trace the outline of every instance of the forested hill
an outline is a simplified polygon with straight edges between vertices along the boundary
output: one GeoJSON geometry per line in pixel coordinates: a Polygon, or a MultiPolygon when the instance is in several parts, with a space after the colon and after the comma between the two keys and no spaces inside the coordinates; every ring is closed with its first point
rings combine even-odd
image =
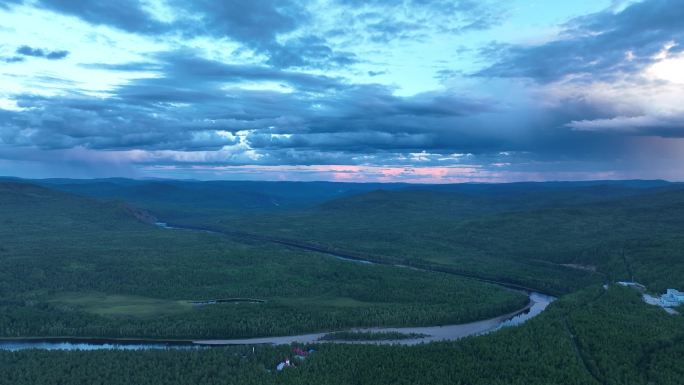
{"type": "MultiPolygon", "coordinates": [[[[446,197],[453,202],[455,197],[464,205],[490,206],[493,202],[497,208],[527,208],[556,203],[582,203],[638,194],[647,190],[666,189],[674,185],[664,181],[614,181],[476,184],[423,185],[395,183],[283,182],[243,181],[145,180],[137,180],[121,178],[101,179],[58,179],[26,180],[26,182],[97,199],[124,200],[142,207],[153,208],[159,213],[171,215],[181,212],[184,216],[207,212],[235,213],[243,210],[263,212],[309,208],[340,199],[351,198],[379,190],[387,192],[400,191],[420,191],[432,193],[431,198],[446,197]]],[[[398,195],[390,198],[400,199],[398,195]]],[[[396,204],[390,201],[388,205],[396,204]]]]}
{"type": "Polygon", "coordinates": [[[318,205],[321,209],[384,210],[418,211],[435,215],[469,215],[552,207],[569,206],[617,201],[623,198],[682,190],[683,185],[659,181],[597,181],[593,182],[569,182],[486,184],[426,185],[412,185],[401,188],[382,188],[369,192],[333,199],[318,205]]]}
{"type": "Polygon", "coordinates": [[[106,202],[23,183],[1,182],[0,187],[0,337],[74,336],[136,338],[214,338],[251,337],[296,334],[368,326],[417,326],[461,323],[494,317],[520,309],[528,303],[528,296],[496,286],[445,274],[412,271],[396,267],[353,264],[317,253],[289,249],[275,244],[237,241],[207,232],[162,229],[149,223],[152,218],[122,202],[106,202]],[[256,298],[258,302],[237,304],[230,301],[212,306],[193,306],[193,300],[256,298]]]}
{"type": "Polygon", "coordinates": [[[0,181],[0,220],[7,227],[12,227],[16,230],[35,231],[49,229],[70,227],[70,229],[87,227],[91,230],[104,229],[138,228],[147,227],[154,219],[150,214],[123,201],[113,202],[107,202],[81,197],[28,183],[8,181],[0,181]]]}
{"type": "MultiPolygon", "coordinates": [[[[322,246],[331,249],[421,266],[427,264],[489,279],[504,280],[558,294],[574,290],[592,282],[627,279],[639,280],[658,291],[670,286],[684,287],[684,267],[678,256],[682,245],[684,185],[660,181],[614,181],[484,184],[429,185],[269,182],[140,181],[124,179],[97,180],[42,180],[40,184],[104,201],[125,201],[128,205],[103,203],[88,200],[89,205],[110,205],[116,208],[112,213],[133,214],[143,220],[139,213],[150,212],[161,220],[181,225],[235,232],[244,232],[322,246]]],[[[98,211],[76,206],[74,213],[87,214],[98,211]]]]}
{"type": "Polygon", "coordinates": [[[295,208],[310,207],[332,199],[358,194],[380,188],[394,189],[405,188],[405,184],[371,184],[316,182],[272,182],[226,181],[142,180],[117,178],[86,180],[62,179],[31,180],[26,182],[38,184],[54,189],[99,199],[120,199],[142,207],[153,208],[156,212],[169,216],[194,216],[210,213],[231,213],[243,211],[280,211],[295,208]]]}
{"type": "Polygon", "coordinates": [[[662,290],[669,285],[684,287],[684,263],[679,256],[684,231],[684,185],[659,182],[619,182],[443,186],[412,186],[402,189],[373,191],[328,201],[308,209],[277,213],[243,216],[216,216],[195,221],[186,218],[180,222],[223,230],[255,233],[320,245],[337,250],[382,258],[391,258],[405,264],[433,264],[494,279],[511,279],[518,283],[561,292],[586,284],[586,274],[593,275],[593,281],[638,279],[656,290],[662,290]]]}

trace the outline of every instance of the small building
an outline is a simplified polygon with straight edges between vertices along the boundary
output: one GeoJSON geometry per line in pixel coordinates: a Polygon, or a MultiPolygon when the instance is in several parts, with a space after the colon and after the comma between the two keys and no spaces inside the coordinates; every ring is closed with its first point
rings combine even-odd
{"type": "Polygon", "coordinates": [[[684,292],[681,292],[675,289],[667,289],[667,295],[671,296],[677,300],[681,302],[684,302],[684,292]]]}
{"type": "Polygon", "coordinates": [[[680,305],[680,303],[676,301],[673,301],[669,299],[664,296],[662,296],[659,301],[659,304],[663,307],[675,307],[680,305]]]}
{"type": "Polygon", "coordinates": [[[657,297],[644,292],[642,295],[643,300],[648,304],[658,306],[662,308],[670,314],[679,314],[674,308],[684,304],[684,293],[678,291],[674,289],[667,289],[666,293],[661,295],[657,297]]]}
{"type": "Polygon", "coordinates": [[[666,293],[661,298],[662,303],[667,303],[666,307],[667,306],[676,306],[684,304],[684,293],[679,291],[675,289],[667,289],[666,293]]]}
{"type": "Polygon", "coordinates": [[[684,304],[684,293],[678,291],[674,289],[667,289],[666,293],[662,295],[658,300],[660,306],[665,307],[676,307],[680,305],[684,304]]]}

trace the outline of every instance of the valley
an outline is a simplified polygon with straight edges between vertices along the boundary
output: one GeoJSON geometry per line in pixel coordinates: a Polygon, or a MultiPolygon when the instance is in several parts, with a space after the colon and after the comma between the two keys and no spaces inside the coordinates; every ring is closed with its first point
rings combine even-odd
{"type": "MultiPolygon", "coordinates": [[[[351,383],[350,372],[358,372],[363,383],[394,383],[398,376],[413,384],[467,383],[496,384],[643,384],[675,378],[678,368],[661,353],[675,350],[684,334],[684,318],[643,303],[638,292],[615,283],[635,277],[654,293],[662,287],[681,287],[684,266],[678,256],[684,191],[678,184],[619,182],[555,185],[546,184],[471,186],[393,186],[388,190],[356,191],[304,207],[279,196],[280,188],[264,182],[241,194],[264,196],[264,202],[281,202],[279,206],[238,206],[201,210],[193,216],[190,197],[144,202],[100,195],[100,181],[65,186],[49,181],[0,181],[0,265],[0,332],[5,348],[0,353],[0,362],[13,384],[28,383],[27,366],[61,367],[66,359],[85,362],[92,368],[72,378],[90,380],[96,373],[118,370],[143,381],[136,359],[148,366],[145,376],[162,380],[161,368],[187,368],[182,378],[198,380],[207,370],[228,374],[230,383],[351,383]],[[318,351],[295,367],[273,372],[293,345],[318,351]]],[[[167,182],[126,181],[124,185],[156,190],[164,196],[167,182]]],[[[289,197],[316,194],[310,185],[287,185],[289,197]]],[[[189,195],[207,194],[218,187],[192,183],[189,195]]],[[[211,194],[229,194],[235,186],[227,184],[211,194]]],[[[36,376],[59,374],[33,370],[36,376]]],[[[173,182],[177,195],[184,182],[173,182]]]]}

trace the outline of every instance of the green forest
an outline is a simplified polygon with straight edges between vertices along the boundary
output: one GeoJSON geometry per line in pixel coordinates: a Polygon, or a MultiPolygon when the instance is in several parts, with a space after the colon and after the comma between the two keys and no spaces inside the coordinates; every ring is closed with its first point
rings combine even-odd
{"type": "Polygon", "coordinates": [[[139,220],[142,214],[127,205],[102,203],[25,184],[0,184],[0,240],[0,337],[72,336],[199,339],[210,338],[252,337],[336,330],[349,327],[441,325],[467,322],[504,314],[524,307],[528,301],[525,295],[496,286],[450,275],[415,271],[388,266],[366,265],[362,267],[321,254],[293,250],[269,244],[239,243],[224,236],[199,232],[161,229],[139,220]],[[241,298],[260,298],[264,303],[223,303],[194,307],[189,301],[217,298],[241,298]]]}
{"type": "Polygon", "coordinates": [[[561,384],[681,384],[684,337],[684,317],[644,303],[640,292],[614,283],[634,279],[655,295],[669,288],[684,289],[684,237],[684,189],[676,184],[650,183],[538,184],[439,186],[391,186],[382,190],[358,191],[308,185],[249,185],[237,196],[263,195],[259,202],[235,200],[228,207],[210,199],[192,215],[192,194],[210,197],[235,188],[230,185],[166,185],[155,182],[102,182],[66,184],[64,180],[36,183],[0,182],[0,334],[4,337],[72,336],[182,339],[246,337],[340,330],[332,336],[371,341],[389,337],[380,333],[349,333],[343,329],[368,326],[419,326],[463,323],[507,313],[527,305],[527,296],[487,281],[527,287],[560,297],[543,312],[525,324],[459,340],[410,346],[321,343],[300,347],[316,351],[282,371],[275,370],[279,362],[294,356],[293,347],[267,345],[136,351],[0,351],[0,384],[481,384],[561,384]],[[377,262],[371,265],[345,261],[300,246],[320,249],[377,262]],[[264,302],[229,302],[198,306],[190,301],[250,297],[264,302]],[[132,199],[137,191],[153,191],[165,197],[167,188],[174,192],[166,200],[132,199]],[[212,231],[162,229],[152,224],[156,221],[212,231]],[[269,207],[271,200],[283,205],[269,207]]]}
{"type": "Polygon", "coordinates": [[[456,342],[427,344],[410,347],[331,344],[319,344],[306,360],[281,372],[274,370],[277,363],[293,354],[290,346],[256,346],[254,352],[250,346],[193,350],[144,351],[34,351],[0,352],[1,384],[23,385],[27,384],[186,384],[190,383],[225,384],[393,384],[571,385],[681,384],[681,362],[684,333],[684,321],[681,316],[673,317],[659,309],[645,305],[634,291],[613,285],[607,291],[600,287],[591,287],[565,297],[552,304],[548,310],[520,327],[510,327],[492,334],[467,338],[456,342]]]}
{"type": "Polygon", "coordinates": [[[179,219],[177,223],[235,233],[266,234],[272,238],[314,245],[330,250],[360,255],[370,259],[423,267],[430,266],[453,272],[517,284],[558,295],[576,290],[593,283],[621,280],[636,280],[660,292],[671,286],[684,287],[684,263],[679,252],[684,245],[684,188],[675,184],[671,186],[639,189],[611,186],[572,187],[558,191],[533,186],[521,193],[510,187],[512,197],[502,197],[507,191],[496,190],[474,193],[420,190],[380,190],[330,201],[305,210],[244,215],[216,215],[212,217],[179,219]]]}

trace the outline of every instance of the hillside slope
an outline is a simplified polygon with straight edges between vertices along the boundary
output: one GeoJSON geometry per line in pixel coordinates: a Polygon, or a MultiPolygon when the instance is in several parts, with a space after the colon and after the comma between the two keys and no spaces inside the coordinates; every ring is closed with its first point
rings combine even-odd
{"type": "Polygon", "coordinates": [[[684,261],[680,253],[684,228],[684,189],[679,185],[665,185],[656,183],[635,187],[612,184],[604,185],[574,186],[550,189],[539,183],[538,190],[524,189],[520,194],[503,195],[493,187],[482,193],[473,193],[410,189],[391,191],[376,191],[329,201],[311,209],[246,217],[235,216],[215,217],[208,221],[187,223],[219,229],[263,234],[283,239],[292,239],[377,258],[389,258],[405,264],[430,264],[448,267],[490,278],[511,280],[540,288],[563,291],[573,290],[592,281],[631,279],[641,280],[656,290],[662,290],[667,286],[684,287],[684,261]]]}
{"type": "Polygon", "coordinates": [[[236,242],[222,236],[205,232],[161,229],[145,221],[147,217],[125,204],[107,203],[27,184],[11,182],[0,185],[0,337],[57,336],[143,337],[150,338],[222,338],[263,336],[334,330],[357,326],[402,326],[459,323],[497,316],[523,307],[528,301],[526,296],[496,286],[442,274],[412,271],[394,267],[354,264],[316,253],[288,249],[278,245],[236,242]],[[255,298],[264,302],[237,305],[231,302],[213,306],[192,306],[191,300],[255,298]]]}

